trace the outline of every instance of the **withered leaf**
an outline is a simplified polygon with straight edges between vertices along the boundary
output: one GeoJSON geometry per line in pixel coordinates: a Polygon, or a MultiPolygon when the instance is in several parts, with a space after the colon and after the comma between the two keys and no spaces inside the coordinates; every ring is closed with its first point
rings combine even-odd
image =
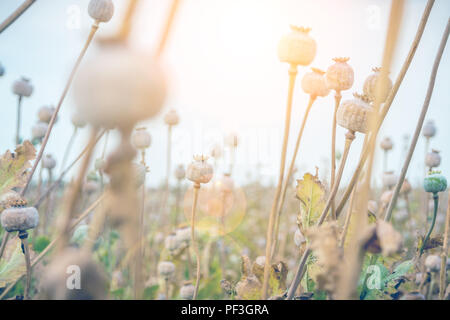
{"type": "Polygon", "coordinates": [[[325,203],[324,197],[325,191],[324,187],[320,181],[317,175],[313,176],[311,173],[306,173],[301,180],[297,180],[296,195],[300,202],[300,212],[298,220],[302,225],[303,228],[306,229],[316,223],[324,207],[325,203]]]}

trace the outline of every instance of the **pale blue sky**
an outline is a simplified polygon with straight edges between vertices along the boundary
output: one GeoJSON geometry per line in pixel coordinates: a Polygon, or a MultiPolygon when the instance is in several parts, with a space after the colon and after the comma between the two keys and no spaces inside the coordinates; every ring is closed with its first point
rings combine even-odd
{"type": "MultiPolygon", "coordinates": [[[[363,82],[373,66],[380,65],[390,2],[381,0],[306,1],[294,0],[183,0],[163,62],[170,80],[170,94],[163,112],[175,107],[181,115],[181,122],[174,132],[174,164],[189,162],[193,153],[206,152],[215,141],[222,142],[223,134],[230,131],[238,131],[243,140],[237,155],[236,181],[245,182],[249,172],[254,174],[259,158],[262,163],[263,182],[267,183],[276,179],[284,117],[287,85],[287,66],[279,62],[276,55],[277,41],[291,23],[312,27],[311,36],[317,40],[317,55],[311,66],[326,69],[334,56],[349,56],[355,71],[355,82],[352,89],[342,95],[348,99],[354,91],[361,91],[363,82]]],[[[87,35],[91,21],[86,11],[88,0],[38,0],[29,11],[0,36],[0,60],[7,72],[0,80],[0,148],[2,152],[13,146],[16,116],[16,97],[11,94],[12,82],[23,75],[31,78],[35,89],[33,96],[24,100],[22,134],[26,138],[37,118],[37,111],[41,105],[56,103],[71,67],[87,35]]],[[[424,99],[433,60],[450,11],[450,0],[437,0],[417,53],[382,129],[381,136],[390,135],[396,144],[390,158],[390,169],[399,171],[402,159],[404,134],[412,134],[424,99]]],[[[334,98],[329,96],[317,101],[311,113],[299,157],[300,170],[296,177],[319,166],[323,175],[327,171],[330,143],[330,129],[334,98]]],[[[434,119],[439,131],[430,146],[442,151],[441,169],[447,176],[450,171],[450,128],[447,123],[450,118],[450,67],[448,47],[443,56],[427,119],[434,119]]],[[[133,47],[151,49],[156,42],[169,1],[142,0],[132,34],[131,43],[133,47]]],[[[394,80],[408,51],[426,2],[421,0],[408,0],[391,76],[394,80]]],[[[149,184],[161,183],[165,170],[166,129],[160,116],[146,123],[153,136],[153,145],[147,158],[152,171],[149,184]]],[[[69,93],[47,149],[61,161],[65,146],[72,132],[70,117],[75,107],[69,93]]],[[[308,99],[298,84],[295,91],[291,143],[295,137],[308,99]]],[[[408,175],[416,182],[422,175],[424,142],[421,138],[408,175]]],[[[111,22],[101,27],[99,36],[109,33],[117,27],[125,0],[116,0],[117,13],[111,22]]],[[[0,5],[0,20],[4,19],[21,1],[15,0],[1,0],[0,5]]],[[[357,160],[363,138],[358,135],[344,179],[357,160]]],[[[74,148],[80,150],[86,138],[85,132],[78,137],[74,148]]],[[[338,147],[342,150],[345,130],[338,129],[338,147]]],[[[97,49],[95,45],[88,51],[88,57],[96,54],[97,49]]],[[[376,170],[376,178],[381,170],[381,153],[376,170]]],[[[299,80],[307,70],[299,69],[299,80]]]]}

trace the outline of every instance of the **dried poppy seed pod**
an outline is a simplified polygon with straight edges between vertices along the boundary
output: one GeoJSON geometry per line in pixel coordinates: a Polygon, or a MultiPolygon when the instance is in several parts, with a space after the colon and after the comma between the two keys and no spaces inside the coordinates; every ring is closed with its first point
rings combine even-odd
{"type": "Polygon", "coordinates": [[[175,271],[175,264],[169,261],[162,261],[160,262],[159,262],[157,267],[158,273],[161,276],[166,280],[170,278],[174,275],[175,271]]]}
{"type": "Polygon", "coordinates": [[[150,134],[145,127],[139,127],[141,128],[137,128],[132,136],[132,142],[134,146],[136,149],[143,150],[149,148],[151,144],[151,136],[150,134]]]}
{"type": "Polygon", "coordinates": [[[0,77],[1,77],[5,74],[5,70],[4,66],[0,63],[0,77]]]}
{"type": "Polygon", "coordinates": [[[426,154],[425,163],[427,167],[432,168],[437,167],[440,165],[441,161],[441,157],[438,150],[432,149],[432,151],[426,154]]]}
{"type": "Polygon", "coordinates": [[[91,0],[88,7],[88,12],[91,17],[95,20],[99,22],[106,22],[110,21],[114,13],[114,5],[112,1],[113,0],[91,0]]]}
{"type": "Polygon", "coordinates": [[[343,58],[334,58],[335,63],[328,67],[326,74],[326,81],[328,88],[334,90],[338,92],[350,89],[352,87],[354,80],[354,72],[351,66],[346,63],[350,58],[347,57],[343,58]]]}
{"type": "Polygon", "coordinates": [[[224,174],[222,177],[215,181],[215,182],[214,186],[221,192],[226,193],[230,193],[233,191],[234,187],[234,182],[230,175],[228,174],[224,174]]]}
{"type": "Polygon", "coordinates": [[[184,243],[189,243],[191,240],[191,231],[189,227],[183,227],[176,230],[176,235],[177,237],[179,242],[184,243]]]}
{"type": "Polygon", "coordinates": [[[176,110],[172,109],[168,111],[168,112],[164,117],[164,121],[167,125],[172,126],[174,126],[178,124],[179,122],[179,116],[176,110]]]}
{"type": "Polygon", "coordinates": [[[106,298],[107,290],[107,279],[102,269],[92,258],[90,254],[85,251],[72,248],[68,248],[61,253],[47,266],[42,278],[41,289],[41,293],[44,299],[55,300],[102,300],[106,298]],[[73,274],[78,274],[80,278],[76,279],[69,276],[73,274]]]}
{"type": "Polygon", "coordinates": [[[13,204],[16,203],[21,200],[21,198],[20,194],[14,191],[10,191],[0,195],[0,213],[4,210],[10,207],[12,203],[13,204]]]}
{"type": "Polygon", "coordinates": [[[192,300],[194,296],[195,288],[195,287],[189,280],[187,283],[186,281],[180,289],[180,297],[185,300],[192,300]]]}
{"type": "Polygon", "coordinates": [[[32,128],[32,139],[40,140],[40,139],[44,138],[48,128],[48,124],[44,122],[37,122],[32,128]]]}
{"type": "Polygon", "coordinates": [[[447,181],[446,179],[443,175],[438,172],[431,172],[424,180],[424,188],[426,192],[429,192],[435,194],[439,192],[445,191],[447,187],[447,181]]]}
{"type": "Polygon", "coordinates": [[[208,158],[207,156],[197,155],[188,167],[186,175],[189,180],[197,184],[202,184],[208,183],[212,179],[213,175],[213,167],[207,162],[208,158]]]}
{"type": "Polygon", "coordinates": [[[294,235],[294,242],[297,247],[301,247],[302,244],[306,242],[306,240],[304,236],[301,232],[300,229],[296,228],[294,235]]]}
{"type": "MultiPolygon", "coordinates": [[[[367,77],[364,83],[363,90],[364,94],[368,96],[371,101],[375,101],[376,90],[377,82],[381,77],[380,68],[373,68],[373,73],[367,77]]],[[[381,93],[381,98],[380,102],[383,103],[385,102],[392,88],[392,82],[391,80],[388,76],[387,78],[381,93]]]]}
{"type": "Polygon", "coordinates": [[[71,121],[73,125],[77,128],[82,128],[86,126],[86,122],[82,116],[78,113],[74,113],[71,118],[71,121]]]}
{"type": "Polygon", "coordinates": [[[28,78],[22,77],[21,79],[17,80],[13,83],[13,93],[21,97],[30,97],[33,92],[33,87],[28,78]]]}
{"type": "Polygon", "coordinates": [[[347,100],[343,101],[340,105],[337,112],[337,123],[342,127],[354,132],[366,133],[369,125],[369,121],[373,111],[367,99],[367,97],[356,94],[354,94],[355,99],[347,100]]]}
{"type": "Polygon", "coordinates": [[[180,248],[181,243],[179,239],[176,234],[177,233],[171,233],[166,237],[164,242],[165,246],[165,248],[169,251],[174,251],[180,248]]]}
{"type": "Polygon", "coordinates": [[[393,148],[393,144],[392,140],[388,137],[386,137],[381,140],[380,145],[381,149],[385,150],[383,151],[388,151],[392,149],[393,148]]]}
{"type": "Polygon", "coordinates": [[[327,86],[325,76],[324,77],[325,72],[319,69],[315,68],[311,68],[312,71],[305,74],[302,79],[301,84],[303,91],[311,96],[316,97],[321,96],[319,97],[324,97],[328,95],[330,90],[327,86]]]}
{"type": "Polygon", "coordinates": [[[152,117],[159,113],[163,106],[166,95],[165,78],[161,69],[147,54],[137,53],[123,47],[103,50],[92,59],[86,62],[81,66],[74,84],[74,93],[78,112],[93,126],[109,128],[116,127],[120,130],[129,130],[138,122],[152,117]]]}
{"type": "Polygon", "coordinates": [[[16,201],[12,201],[9,208],[4,210],[1,215],[1,223],[3,228],[8,232],[20,231],[24,231],[35,228],[38,224],[39,220],[39,215],[37,209],[33,207],[26,207],[26,201],[22,200],[18,200],[16,201]]]}
{"type": "Polygon", "coordinates": [[[388,171],[383,173],[382,178],[383,186],[389,189],[390,189],[396,185],[398,178],[394,173],[393,171],[388,171]]]}
{"type": "Polygon", "coordinates": [[[373,200],[369,200],[368,203],[368,212],[372,213],[372,214],[376,215],[376,214],[378,211],[378,206],[377,202],[373,200]]]}
{"type": "Polygon", "coordinates": [[[428,120],[423,127],[422,132],[423,136],[428,139],[434,137],[437,131],[437,129],[435,125],[433,120],[428,120]]]}
{"type": "Polygon", "coordinates": [[[428,271],[431,272],[438,272],[440,271],[441,263],[441,258],[437,255],[429,255],[425,260],[425,265],[428,271]]]}
{"type": "Polygon", "coordinates": [[[282,37],[278,45],[278,56],[281,62],[286,62],[292,65],[299,65],[306,66],[310,64],[314,58],[316,54],[316,43],[314,39],[309,35],[311,28],[298,27],[290,25],[291,30],[292,31],[282,37]]]}
{"type": "Polygon", "coordinates": [[[175,171],[175,178],[179,181],[183,180],[185,178],[186,174],[184,167],[181,163],[180,165],[178,165],[175,171]]]}
{"type": "Polygon", "coordinates": [[[46,169],[51,170],[55,168],[56,166],[56,161],[51,154],[46,154],[45,157],[42,158],[42,167],[46,169]]]}
{"type": "Polygon", "coordinates": [[[38,111],[38,117],[41,122],[49,123],[56,109],[52,106],[42,106],[38,111]]]}

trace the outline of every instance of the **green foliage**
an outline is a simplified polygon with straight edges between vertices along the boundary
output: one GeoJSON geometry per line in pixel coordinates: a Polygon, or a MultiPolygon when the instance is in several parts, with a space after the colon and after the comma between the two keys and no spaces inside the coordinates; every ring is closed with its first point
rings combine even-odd
{"type": "Polygon", "coordinates": [[[40,236],[36,238],[33,243],[33,250],[38,253],[40,253],[47,247],[50,242],[50,239],[46,236],[40,236]]]}

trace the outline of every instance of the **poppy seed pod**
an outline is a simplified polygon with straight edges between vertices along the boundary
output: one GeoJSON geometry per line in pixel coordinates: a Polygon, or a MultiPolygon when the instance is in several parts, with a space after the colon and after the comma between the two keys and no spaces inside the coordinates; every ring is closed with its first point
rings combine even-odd
{"type": "Polygon", "coordinates": [[[179,122],[179,116],[175,109],[171,109],[164,117],[164,121],[167,125],[172,126],[174,126],[178,124],[179,122]]]}
{"type": "Polygon", "coordinates": [[[294,242],[297,247],[300,247],[304,242],[305,244],[306,240],[303,234],[301,233],[300,229],[296,228],[294,235],[294,242]]]}
{"type": "Polygon", "coordinates": [[[393,171],[388,171],[383,173],[382,178],[383,186],[389,189],[395,186],[397,182],[398,178],[394,173],[393,171]]]}
{"type": "Polygon", "coordinates": [[[107,288],[107,279],[101,267],[94,261],[89,253],[85,251],[72,248],[68,248],[61,253],[47,266],[42,279],[40,291],[44,299],[55,300],[102,300],[106,298],[107,288]],[[70,275],[79,275],[79,279],[71,278],[70,275]],[[73,285],[79,283],[75,290],[73,285]]]}
{"type": "Polygon", "coordinates": [[[175,271],[175,264],[169,261],[162,261],[160,262],[159,262],[157,267],[158,273],[161,276],[166,280],[170,278],[174,275],[175,271]]]}
{"type": "Polygon", "coordinates": [[[445,177],[439,173],[437,172],[431,172],[424,180],[424,188],[426,192],[429,192],[435,194],[439,192],[445,191],[447,187],[447,181],[445,177]]]}
{"type": "Polygon", "coordinates": [[[55,168],[56,166],[56,161],[51,154],[46,154],[45,157],[42,158],[42,167],[46,169],[51,170],[55,168]]]}
{"type": "Polygon", "coordinates": [[[19,96],[24,97],[30,97],[33,92],[33,87],[28,78],[22,77],[21,79],[17,80],[13,83],[13,93],[19,96]]]}
{"type": "Polygon", "coordinates": [[[367,97],[356,94],[354,94],[354,99],[348,100],[343,101],[340,105],[337,112],[337,123],[342,127],[354,132],[366,133],[368,129],[370,118],[373,112],[372,108],[368,102],[367,97]]]}
{"type": "Polygon", "coordinates": [[[381,140],[380,145],[381,149],[385,150],[383,151],[388,151],[392,149],[393,148],[393,144],[392,140],[388,137],[386,137],[381,140]]]}
{"type": "Polygon", "coordinates": [[[20,231],[24,231],[35,228],[38,224],[39,220],[39,215],[37,209],[33,207],[26,207],[26,201],[22,200],[14,201],[10,204],[10,207],[4,210],[1,215],[1,223],[3,228],[8,232],[20,231]]]}
{"type": "Polygon", "coordinates": [[[44,138],[48,128],[48,124],[44,122],[37,122],[32,128],[32,138],[40,140],[40,139],[44,138]]]}
{"type": "Polygon", "coordinates": [[[181,243],[176,235],[176,233],[171,233],[166,237],[164,242],[165,246],[165,248],[169,251],[174,251],[178,249],[180,247],[181,243]]]}
{"type": "Polygon", "coordinates": [[[82,65],[74,83],[75,99],[78,111],[91,125],[108,128],[116,127],[120,130],[128,130],[138,122],[152,117],[159,113],[162,108],[166,95],[165,79],[162,71],[158,65],[154,63],[149,55],[133,52],[123,47],[105,50],[82,65]]]}
{"type": "Polygon", "coordinates": [[[141,128],[137,128],[132,136],[132,142],[134,146],[136,149],[143,150],[149,148],[151,144],[151,136],[150,134],[145,127],[139,127],[141,128]]]}
{"type": "Polygon", "coordinates": [[[441,157],[438,150],[432,149],[432,151],[426,154],[425,163],[427,167],[432,168],[437,167],[440,165],[441,161],[441,157]]]}
{"type": "Polygon", "coordinates": [[[185,300],[192,300],[194,296],[195,288],[195,287],[191,282],[187,282],[183,284],[183,285],[180,289],[180,297],[185,300]]]}
{"type": "Polygon", "coordinates": [[[428,120],[423,127],[422,132],[423,136],[428,139],[434,137],[437,131],[437,129],[435,125],[433,120],[428,120]]]}
{"type": "Polygon", "coordinates": [[[17,192],[13,191],[8,191],[10,192],[6,192],[0,195],[0,213],[4,210],[8,208],[14,203],[21,200],[21,196],[17,192]]]}
{"type": "Polygon", "coordinates": [[[114,5],[112,1],[113,0],[91,0],[88,7],[88,12],[91,17],[95,20],[99,22],[106,22],[110,21],[114,13],[114,5]]]}
{"type": "Polygon", "coordinates": [[[311,68],[312,71],[305,74],[302,79],[301,84],[303,91],[311,96],[316,97],[321,96],[319,97],[324,97],[328,95],[330,90],[327,86],[325,76],[324,77],[325,72],[319,69],[315,68],[311,68]]]}
{"type": "Polygon", "coordinates": [[[191,240],[191,229],[188,227],[185,227],[177,229],[176,234],[177,237],[179,242],[184,243],[189,243],[191,240]]]}
{"type": "Polygon", "coordinates": [[[350,89],[352,87],[354,80],[354,72],[351,66],[346,62],[350,59],[347,57],[345,58],[334,58],[335,63],[328,67],[326,74],[326,81],[328,88],[334,90],[338,92],[350,89]]]}
{"type": "Polygon", "coordinates": [[[82,116],[78,113],[74,113],[71,118],[71,121],[73,125],[77,128],[82,128],[86,126],[86,122],[82,116]]]}
{"type": "Polygon", "coordinates": [[[179,181],[183,180],[185,178],[186,174],[184,167],[181,163],[180,165],[178,165],[175,171],[175,178],[179,181]]]}
{"type": "MultiPolygon", "coordinates": [[[[364,94],[368,96],[371,101],[375,101],[376,90],[377,82],[381,77],[380,68],[373,68],[373,73],[367,77],[364,83],[363,90],[364,94]]],[[[390,78],[388,77],[385,82],[381,94],[381,98],[380,102],[383,103],[385,102],[392,88],[392,82],[390,78]]]]}
{"type": "Polygon", "coordinates": [[[201,184],[202,183],[204,184],[209,182],[213,176],[213,167],[207,162],[208,158],[207,156],[197,155],[188,167],[186,175],[189,180],[195,183],[201,184]]]}
{"type": "Polygon", "coordinates": [[[316,54],[316,43],[314,39],[309,35],[310,28],[299,27],[290,25],[291,30],[292,31],[282,37],[278,45],[278,56],[281,62],[285,62],[289,63],[293,65],[299,65],[306,66],[310,64],[314,58],[316,54]]]}
{"type": "Polygon", "coordinates": [[[49,123],[56,109],[52,106],[43,106],[39,109],[38,113],[38,117],[41,122],[49,123]]]}
{"type": "Polygon", "coordinates": [[[369,200],[368,203],[368,212],[372,213],[372,214],[376,215],[376,214],[378,211],[378,206],[377,202],[373,200],[369,200]]]}
{"type": "Polygon", "coordinates": [[[437,255],[429,255],[425,260],[425,265],[428,271],[433,272],[438,272],[440,271],[441,263],[441,258],[437,255]]]}

